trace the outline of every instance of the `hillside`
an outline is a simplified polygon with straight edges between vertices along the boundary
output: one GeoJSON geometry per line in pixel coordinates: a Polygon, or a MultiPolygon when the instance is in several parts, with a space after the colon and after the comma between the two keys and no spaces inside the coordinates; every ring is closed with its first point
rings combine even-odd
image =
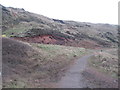
{"type": "Polygon", "coordinates": [[[85,22],[81,22],[62,20],[54,19],[46,17],[47,16],[40,15],[23,10],[25,9],[19,8],[7,7],[0,5],[2,8],[2,66],[2,70],[3,88],[56,88],[60,87],[60,88],[64,87],[81,88],[99,88],[103,87],[107,88],[109,87],[113,88],[118,86],[118,64],[117,43],[118,45],[117,25],[103,24],[98,23],[96,24],[85,22]]]}
{"type": "Polygon", "coordinates": [[[3,23],[2,28],[3,29],[2,34],[8,36],[6,37],[10,37],[24,41],[31,42],[39,43],[52,44],[64,45],[71,46],[76,46],[88,48],[92,48],[109,47],[115,47],[118,42],[117,37],[117,25],[103,24],[95,24],[84,22],[67,21],[49,18],[41,15],[36,14],[26,11],[23,9],[8,7],[6,7],[2,6],[3,19],[3,23]]]}
{"type": "Polygon", "coordinates": [[[89,50],[83,49],[85,48],[72,47],[68,47],[56,45],[52,45],[36,44],[31,44],[19,41],[14,40],[7,38],[2,38],[3,43],[3,47],[2,60],[3,58],[2,65],[2,70],[3,88],[24,88],[32,87],[30,88],[37,87],[53,87],[48,85],[50,85],[50,82],[57,82],[61,77],[65,71],[68,65],[76,59],[80,57],[85,54],[89,50]]]}

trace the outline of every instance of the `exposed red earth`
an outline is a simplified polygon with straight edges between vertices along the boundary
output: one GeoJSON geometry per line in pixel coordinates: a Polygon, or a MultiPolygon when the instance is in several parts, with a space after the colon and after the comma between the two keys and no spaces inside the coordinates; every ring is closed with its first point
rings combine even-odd
{"type": "Polygon", "coordinates": [[[92,49],[99,49],[103,46],[96,43],[96,42],[91,40],[90,42],[90,40],[86,40],[76,41],[72,39],[67,39],[62,37],[49,35],[41,35],[41,36],[27,37],[14,37],[14,39],[15,39],[27,42],[32,43],[37,43],[48,44],[52,44],[63,45],[67,46],[82,47],[92,49]]]}

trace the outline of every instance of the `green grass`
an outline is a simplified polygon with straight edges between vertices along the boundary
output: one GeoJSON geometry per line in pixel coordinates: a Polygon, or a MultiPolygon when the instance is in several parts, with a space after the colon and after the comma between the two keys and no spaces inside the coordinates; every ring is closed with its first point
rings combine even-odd
{"type": "Polygon", "coordinates": [[[2,33],[8,37],[14,36],[18,36],[18,34],[23,35],[21,34],[32,28],[32,26],[27,23],[21,23],[17,25],[12,28],[10,28],[6,30],[3,32],[2,33]]]}
{"type": "Polygon", "coordinates": [[[12,28],[14,29],[10,29],[3,32],[6,36],[10,37],[12,35],[16,35],[23,32],[24,31],[26,30],[22,28],[16,29],[18,28],[12,28]]]}
{"type": "MultiPolygon", "coordinates": [[[[11,82],[5,87],[2,88],[25,88],[25,83],[21,81],[13,81],[11,82]]],[[[3,84],[3,86],[4,86],[4,85],[3,84]]]]}
{"type": "Polygon", "coordinates": [[[39,44],[32,44],[35,46],[38,48],[39,48],[44,51],[46,51],[49,56],[54,57],[61,55],[62,55],[68,58],[80,56],[85,54],[86,53],[86,49],[85,48],[73,47],[67,46],[53,45],[39,44]]]}
{"type": "Polygon", "coordinates": [[[8,37],[6,35],[2,35],[2,37],[8,37]]]}

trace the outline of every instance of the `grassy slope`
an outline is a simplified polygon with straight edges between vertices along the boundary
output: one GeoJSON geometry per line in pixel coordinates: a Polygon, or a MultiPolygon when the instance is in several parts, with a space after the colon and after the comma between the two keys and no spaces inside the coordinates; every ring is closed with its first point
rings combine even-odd
{"type": "Polygon", "coordinates": [[[39,73],[40,72],[36,72],[34,73],[36,80],[40,81],[38,80],[41,80],[39,78],[40,76],[38,77],[35,76],[38,75],[36,76],[41,75],[42,75],[43,78],[44,76],[44,80],[46,77],[47,79],[48,80],[42,83],[40,84],[42,85],[37,85],[37,84],[36,82],[34,86],[31,87],[50,87],[48,86],[44,86],[45,83],[57,82],[64,73],[67,68],[72,61],[78,58],[79,58],[84,55],[88,53],[86,52],[89,51],[83,48],[71,47],[62,46],[58,45],[53,45],[37,44],[32,44],[32,46],[38,50],[42,50],[43,57],[42,57],[44,61],[42,61],[41,66],[41,68],[45,68],[44,69],[43,71],[39,73]]]}
{"type": "Polygon", "coordinates": [[[4,71],[3,72],[3,86],[6,87],[11,88],[36,87],[45,87],[47,86],[42,85],[51,82],[55,82],[59,79],[62,74],[66,69],[66,65],[67,66],[74,60],[82,56],[88,52],[90,50],[87,50],[83,48],[74,47],[70,47],[55,45],[34,44],[25,43],[21,42],[17,42],[13,40],[14,41],[8,41],[12,43],[6,44],[9,42],[7,41],[3,42],[5,48],[4,49],[3,60],[4,58],[3,66],[4,64],[3,70],[6,70],[4,71]],[[27,50],[27,49],[23,51],[21,47],[30,47],[33,49],[27,50]],[[9,49],[6,49],[5,45],[9,45],[9,49]],[[6,71],[7,66],[9,66],[9,72],[6,71]],[[25,56],[21,57],[20,56],[20,55],[24,53],[25,53],[25,56]],[[19,55],[17,54],[15,54],[15,57],[12,55],[14,54],[12,53],[18,53],[19,52],[19,55]],[[19,62],[23,62],[21,63],[19,65],[19,62]],[[17,48],[14,47],[17,45],[17,48]],[[15,51],[12,51],[13,49],[15,51]],[[19,58],[15,58],[16,57],[18,57],[19,58]],[[11,60],[10,61],[10,62],[7,61],[11,60]],[[10,74],[10,75],[7,74],[11,73],[10,74]],[[14,44],[15,42],[15,46],[14,44]],[[10,49],[11,51],[9,51],[10,49]]]}
{"type": "Polygon", "coordinates": [[[117,49],[111,49],[101,52],[96,53],[95,55],[90,58],[89,65],[97,69],[99,69],[97,70],[103,73],[105,73],[115,78],[118,78],[118,58],[117,49]]]}

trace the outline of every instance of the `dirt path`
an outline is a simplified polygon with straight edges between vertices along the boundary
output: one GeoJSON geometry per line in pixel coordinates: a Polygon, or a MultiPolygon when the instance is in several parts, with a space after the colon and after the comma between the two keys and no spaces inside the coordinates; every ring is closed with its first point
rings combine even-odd
{"type": "Polygon", "coordinates": [[[76,61],[70,68],[66,73],[65,76],[63,76],[58,84],[58,87],[61,88],[86,88],[87,86],[87,85],[84,81],[84,79],[82,75],[82,71],[85,70],[86,64],[87,66],[87,61],[90,56],[93,56],[91,55],[88,55],[84,56],[76,61]]]}

